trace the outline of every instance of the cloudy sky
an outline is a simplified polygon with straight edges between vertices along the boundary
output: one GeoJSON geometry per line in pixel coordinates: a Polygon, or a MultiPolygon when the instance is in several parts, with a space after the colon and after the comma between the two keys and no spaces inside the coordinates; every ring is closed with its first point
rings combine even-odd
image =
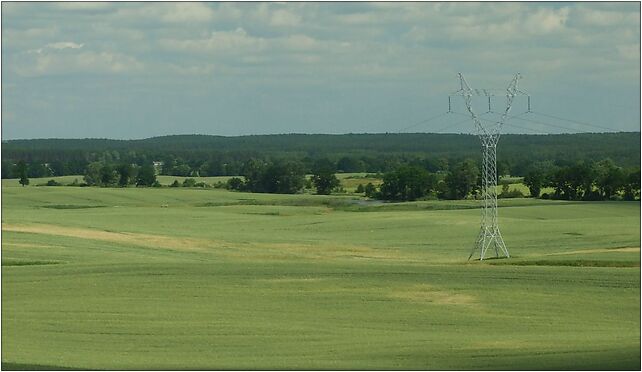
{"type": "MultiPolygon", "coordinates": [[[[504,88],[516,72],[523,74],[519,87],[531,96],[533,113],[510,119],[506,132],[549,133],[612,130],[639,131],[640,125],[640,3],[132,3],[2,3],[2,138],[142,138],[171,134],[204,134],[227,135],[293,133],[468,132],[473,124],[460,114],[450,114],[422,123],[448,110],[448,95],[459,88],[457,73],[462,71],[473,88],[504,88]]],[[[512,114],[526,112],[526,98],[517,97],[512,114]]],[[[506,98],[495,97],[492,110],[500,110],[506,98]]],[[[453,100],[453,108],[461,114],[461,99],[453,100]]],[[[475,108],[486,111],[484,101],[475,108]]]]}

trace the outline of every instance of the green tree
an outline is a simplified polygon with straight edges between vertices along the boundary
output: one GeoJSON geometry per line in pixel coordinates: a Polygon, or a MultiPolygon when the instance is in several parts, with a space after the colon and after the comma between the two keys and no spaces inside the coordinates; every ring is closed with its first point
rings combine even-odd
{"type": "Polygon", "coordinates": [[[241,172],[245,179],[245,187],[248,191],[257,192],[264,192],[261,179],[267,165],[264,161],[252,158],[245,162],[242,167],[241,172]]]}
{"type": "Polygon", "coordinates": [[[634,200],[640,196],[640,181],[641,177],[640,170],[638,167],[638,169],[629,171],[629,173],[627,174],[623,189],[624,189],[624,200],[634,200]]]}
{"type": "Polygon", "coordinates": [[[238,177],[233,177],[229,179],[228,180],[226,186],[227,190],[235,190],[239,191],[243,189],[244,184],[242,179],[238,177]]]}
{"type": "Polygon", "coordinates": [[[365,167],[363,161],[353,157],[344,156],[338,161],[337,166],[337,170],[341,172],[347,173],[362,172],[365,167]]]}
{"type": "Polygon", "coordinates": [[[134,167],[130,164],[122,164],[117,167],[118,179],[118,185],[121,187],[125,187],[131,183],[134,175],[134,167]]]}
{"type": "Polygon", "coordinates": [[[101,162],[93,162],[88,164],[83,178],[85,183],[90,186],[98,185],[99,187],[101,184],[101,172],[103,165],[101,162]]]}
{"type": "Polygon", "coordinates": [[[117,183],[118,179],[118,175],[117,171],[111,166],[109,165],[105,165],[101,168],[100,173],[100,184],[107,187],[109,186],[113,186],[117,183]]]}
{"type": "Polygon", "coordinates": [[[524,178],[523,182],[529,189],[531,197],[535,198],[539,197],[542,189],[546,183],[546,174],[544,170],[539,167],[535,167],[528,172],[524,178]]]}
{"type": "Polygon", "coordinates": [[[474,161],[469,159],[459,163],[454,166],[449,174],[444,179],[448,191],[447,196],[452,199],[462,199],[469,195],[475,188],[478,178],[480,172],[478,167],[474,161]]]}
{"type": "Polygon", "coordinates": [[[196,180],[193,178],[186,178],[183,182],[182,186],[185,187],[195,187],[196,183],[196,180]]]}
{"type": "Polygon", "coordinates": [[[313,167],[312,181],[314,185],[317,190],[317,194],[322,195],[329,195],[333,189],[340,185],[340,181],[339,180],[334,173],[334,164],[327,159],[322,159],[317,161],[313,167]]]}
{"type": "Polygon", "coordinates": [[[16,167],[16,171],[15,172],[19,179],[19,183],[24,187],[24,186],[29,185],[29,179],[27,176],[27,166],[25,162],[21,160],[17,163],[16,167]]]}
{"type": "Polygon", "coordinates": [[[269,165],[265,169],[260,178],[261,192],[291,194],[298,192],[304,187],[305,177],[302,166],[295,162],[281,161],[269,165]]]}
{"type": "Polygon", "coordinates": [[[371,183],[368,183],[364,188],[364,192],[365,196],[369,198],[373,198],[376,197],[377,190],[375,186],[371,183]]]}
{"type": "Polygon", "coordinates": [[[383,178],[383,182],[380,188],[380,198],[387,200],[409,201],[418,199],[425,196],[434,190],[437,182],[435,175],[429,173],[424,169],[417,166],[406,166],[400,166],[397,170],[385,174],[383,178]]]}
{"type": "Polygon", "coordinates": [[[594,164],[595,180],[595,184],[602,199],[608,200],[617,193],[624,188],[627,176],[623,170],[615,165],[611,159],[605,159],[594,164]]]}
{"type": "Polygon", "coordinates": [[[140,168],[136,181],[136,186],[153,186],[156,182],[156,174],[154,166],[151,164],[146,164],[140,168]]]}

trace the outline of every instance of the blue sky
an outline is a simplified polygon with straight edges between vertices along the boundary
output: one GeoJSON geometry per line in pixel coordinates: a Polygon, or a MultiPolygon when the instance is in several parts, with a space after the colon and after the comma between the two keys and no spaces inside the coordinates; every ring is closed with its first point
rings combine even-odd
{"type": "MultiPolygon", "coordinates": [[[[630,131],[640,130],[640,3],[161,3],[2,3],[2,138],[142,138],[172,134],[237,135],[279,133],[370,133],[395,132],[446,111],[448,95],[458,89],[457,72],[463,72],[472,88],[504,88],[516,72],[523,74],[519,86],[531,95],[534,113],[510,120],[504,131],[516,133],[547,133],[596,131],[599,127],[630,131]],[[544,113],[596,126],[555,119],[540,114],[544,113]]],[[[473,124],[459,114],[449,114],[407,129],[413,132],[470,132],[473,124]]],[[[525,99],[518,98],[513,109],[514,114],[525,112],[525,99]]],[[[454,109],[463,114],[461,102],[453,97],[454,109]]],[[[498,111],[503,102],[498,96],[494,102],[498,111]]]]}

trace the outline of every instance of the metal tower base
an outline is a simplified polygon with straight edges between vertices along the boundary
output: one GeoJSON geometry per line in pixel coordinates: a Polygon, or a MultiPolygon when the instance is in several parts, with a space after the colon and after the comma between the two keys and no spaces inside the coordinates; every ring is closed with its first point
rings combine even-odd
{"type": "Polygon", "coordinates": [[[495,254],[495,258],[505,257],[510,259],[510,256],[502,237],[498,227],[485,227],[487,228],[482,227],[474,246],[469,256],[469,261],[478,250],[480,254],[479,260],[484,260],[484,258],[488,258],[487,255],[488,250],[492,248],[495,254]]]}

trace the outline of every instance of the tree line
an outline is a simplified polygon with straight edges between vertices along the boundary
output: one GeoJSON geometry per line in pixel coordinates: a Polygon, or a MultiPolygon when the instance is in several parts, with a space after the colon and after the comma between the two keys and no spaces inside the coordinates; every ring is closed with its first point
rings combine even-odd
{"type": "MultiPolygon", "coordinates": [[[[409,134],[278,135],[226,137],[216,136],[167,136],[141,140],[65,139],[16,140],[4,142],[2,148],[2,178],[17,178],[15,167],[20,160],[27,165],[27,176],[33,178],[84,174],[92,163],[99,162],[114,167],[126,164],[142,167],[153,162],[161,165],[157,167],[159,174],[184,177],[211,176],[239,176],[248,161],[256,160],[268,163],[293,161],[299,163],[306,173],[311,173],[317,161],[324,159],[330,160],[334,172],[356,172],[383,173],[392,171],[403,165],[419,166],[432,173],[450,171],[451,165],[479,156],[478,138],[470,135],[413,133],[409,134]]],[[[634,166],[640,162],[640,146],[639,133],[600,133],[595,134],[539,135],[504,135],[498,151],[498,174],[503,175],[525,176],[534,162],[552,162],[559,166],[571,165],[578,161],[595,162],[608,157],[624,168],[634,166]]]]}
{"type": "MultiPolygon", "coordinates": [[[[536,197],[569,200],[637,200],[640,194],[640,167],[619,167],[610,158],[590,163],[578,162],[568,165],[560,165],[553,162],[537,162],[532,164],[522,182],[529,188],[531,197],[536,197]],[[552,188],[552,193],[542,193],[543,188],[552,188]]],[[[382,184],[378,187],[372,184],[360,185],[356,191],[370,198],[392,201],[410,201],[428,198],[451,199],[478,198],[481,187],[481,167],[475,160],[466,159],[433,172],[424,164],[403,164],[381,176],[382,184]]],[[[317,194],[330,194],[341,186],[336,174],[336,164],[328,158],[315,160],[310,173],[300,161],[288,160],[266,161],[259,159],[250,159],[242,165],[238,176],[216,186],[238,191],[265,193],[293,194],[314,188],[317,194]],[[311,174],[310,179],[306,178],[306,174],[311,174]]],[[[123,163],[116,165],[100,162],[91,162],[84,173],[82,186],[123,187],[134,185],[161,187],[155,176],[158,170],[152,163],[141,166],[123,163]]],[[[19,161],[13,169],[23,186],[29,184],[27,163],[19,161]]],[[[499,197],[522,197],[521,191],[508,191],[508,185],[504,185],[499,197]]],[[[183,181],[183,187],[207,187],[205,183],[189,178],[183,181]]],[[[176,180],[171,187],[182,186],[176,180]]],[[[56,181],[50,181],[47,185],[56,186],[56,181]]]]}
{"type": "Polygon", "coordinates": [[[625,200],[634,200],[639,197],[640,187],[640,167],[623,168],[617,165],[610,159],[605,159],[593,163],[579,162],[570,165],[558,166],[549,162],[535,163],[524,178],[524,184],[529,188],[531,196],[535,197],[550,198],[566,200],[609,200],[621,198],[625,200]],[[542,188],[554,188],[552,193],[542,193],[542,188]]]}

